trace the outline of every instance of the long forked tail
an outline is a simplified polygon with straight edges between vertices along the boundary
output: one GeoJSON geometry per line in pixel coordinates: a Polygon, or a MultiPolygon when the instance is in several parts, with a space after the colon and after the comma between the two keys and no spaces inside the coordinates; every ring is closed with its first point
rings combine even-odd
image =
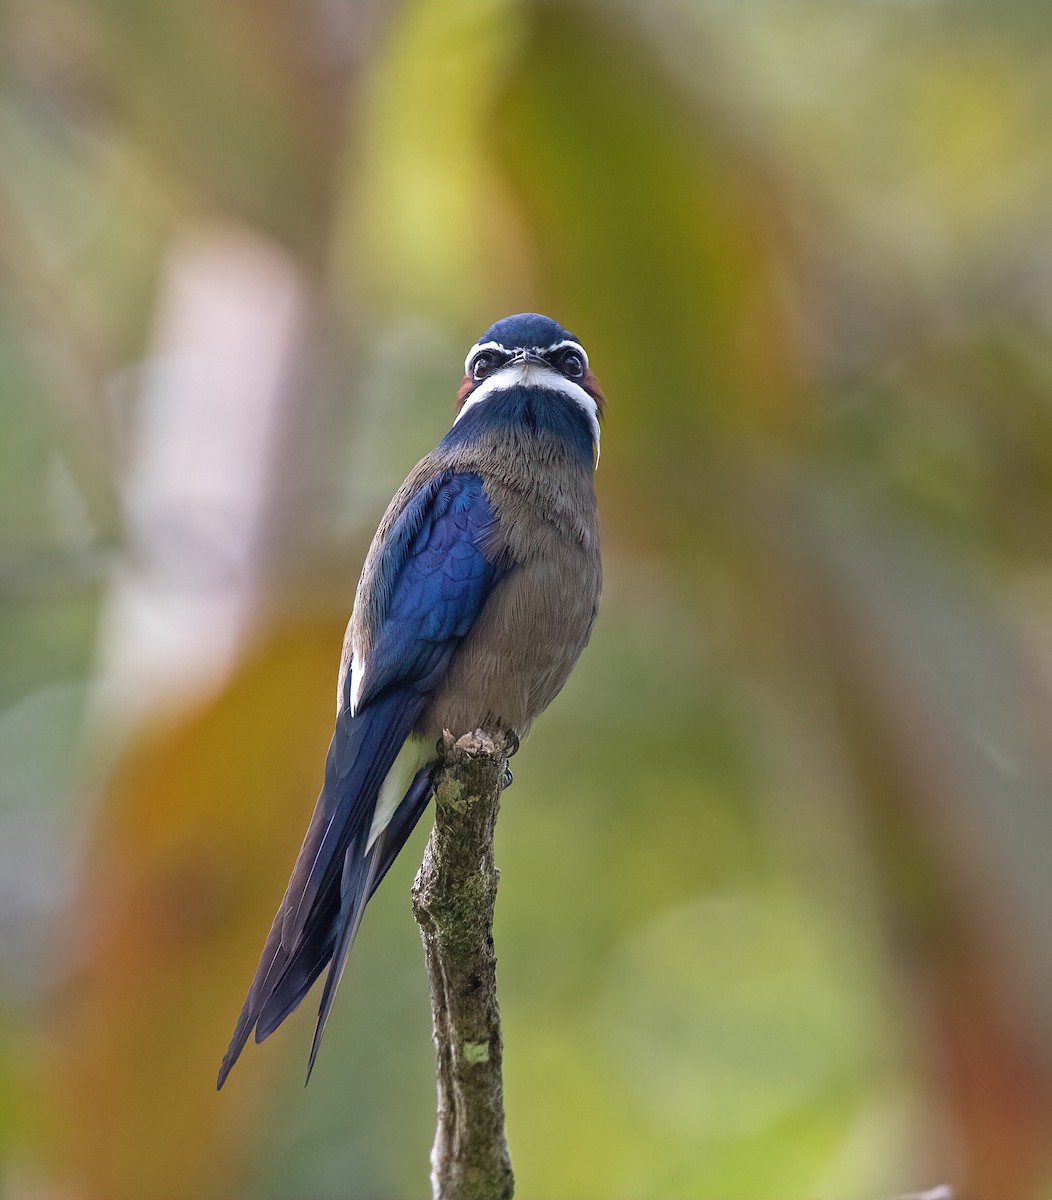
{"type": "MultiPolygon", "coordinates": [[[[342,757],[360,731],[353,729],[352,736],[331,747],[323,790],[283,901],[275,917],[253,981],[219,1072],[217,1085],[220,1089],[254,1030],[257,1043],[263,1041],[296,1008],[327,965],[328,969],[308,1071],[308,1079],[346,960],[368,902],[419,819],[431,795],[434,762],[418,770],[385,829],[370,842],[370,831],[378,790],[399,748],[399,743],[377,755],[375,745],[366,772],[341,772],[333,757],[342,757]],[[378,758],[383,774],[375,769],[378,758]]],[[[389,723],[378,726],[389,732],[389,723]]]]}
{"type": "MultiPolygon", "coordinates": [[[[345,884],[353,877],[342,905],[337,934],[323,991],[305,1081],[309,1082],[323,1034],[345,966],[347,957],[358,931],[366,905],[404,845],[427,805],[433,790],[434,764],[429,764],[418,772],[392,819],[363,858],[354,867],[345,869],[345,884]]],[[[257,1041],[267,1034],[261,1035],[257,1026],[257,1041]]]]}

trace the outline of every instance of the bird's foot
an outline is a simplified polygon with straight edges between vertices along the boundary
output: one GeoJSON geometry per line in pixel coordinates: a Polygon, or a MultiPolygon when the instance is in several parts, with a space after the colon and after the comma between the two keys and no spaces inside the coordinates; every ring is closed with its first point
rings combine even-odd
{"type": "Polygon", "coordinates": [[[501,781],[501,786],[502,790],[505,790],[511,786],[514,778],[510,767],[506,766],[501,781]]]}

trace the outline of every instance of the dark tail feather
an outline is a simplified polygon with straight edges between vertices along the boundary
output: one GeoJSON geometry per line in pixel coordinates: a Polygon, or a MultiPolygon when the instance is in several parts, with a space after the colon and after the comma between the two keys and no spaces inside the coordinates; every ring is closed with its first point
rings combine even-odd
{"type": "MultiPolygon", "coordinates": [[[[291,944],[283,943],[283,929],[288,927],[291,908],[296,898],[292,884],[276,915],[253,982],[219,1073],[217,1085],[220,1089],[252,1033],[258,1043],[268,1037],[299,1004],[328,963],[332,962],[324,991],[308,1071],[312,1069],[320,1040],[345,963],[368,901],[407,839],[430,798],[433,765],[420,769],[389,824],[366,855],[362,853],[368,830],[358,829],[345,850],[339,874],[329,869],[323,886],[318,887],[312,907],[291,944]]],[[[293,882],[302,877],[303,863],[317,860],[319,844],[332,834],[333,822],[319,802],[298,860],[293,882]]]]}
{"type": "Polygon", "coordinates": [[[219,1072],[217,1087],[221,1087],[254,1030],[261,1041],[292,1011],[331,958],[340,926],[342,878],[349,846],[364,846],[380,788],[424,701],[418,696],[390,695],[352,719],[345,708],[338,717],[327,760],[325,782],[283,900],[271,928],[259,964],[219,1072]],[[265,1010],[269,1019],[260,1021],[265,1010]]]}
{"type": "Polygon", "coordinates": [[[294,955],[286,950],[280,943],[283,909],[278,910],[254,982],[244,1004],[218,1075],[217,1090],[221,1088],[255,1028],[257,1041],[263,1041],[295,1007],[325,966],[331,954],[331,921],[320,920],[305,935],[294,955]],[[289,980],[291,974],[297,978],[295,998],[268,1027],[261,1022],[262,1012],[276,990],[289,980]]]}
{"type": "Polygon", "coordinates": [[[312,1073],[324,1030],[333,1005],[349,952],[358,931],[367,901],[367,895],[371,895],[377,867],[377,844],[358,865],[357,878],[354,890],[347,893],[341,906],[338,925],[340,932],[333,948],[322,996],[305,1079],[305,1086],[312,1073]]]}
{"type": "Polygon", "coordinates": [[[331,958],[335,930],[337,926],[338,905],[328,903],[317,913],[317,919],[311,922],[295,952],[291,955],[284,970],[263,1002],[255,1025],[255,1039],[258,1044],[266,1039],[295,1009],[306,995],[331,958]]]}
{"type": "Polygon", "coordinates": [[[277,977],[287,964],[288,958],[280,943],[283,905],[275,918],[263,950],[255,978],[245,1001],[218,1074],[217,1089],[221,1089],[226,1079],[241,1053],[256,1023],[262,1003],[260,997],[267,993],[267,986],[272,977],[277,977]]]}
{"type": "Polygon", "coordinates": [[[365,856],[346,864],[344,878],[345,890],[340,910],[338,926],[340,931],[335,943],[323,992],[305,1080],[309,1082],[323,1034],[346,963],[348,954],[357,934],[366,905],[420,818],[430,798],[434,767],[429,765],[418,772],[390,822],[365,856]]]}

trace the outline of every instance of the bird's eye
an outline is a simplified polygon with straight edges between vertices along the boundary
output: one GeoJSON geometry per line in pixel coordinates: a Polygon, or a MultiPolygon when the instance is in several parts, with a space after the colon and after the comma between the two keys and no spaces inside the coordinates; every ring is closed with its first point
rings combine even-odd
{"type": "Polygon", "coordinates": [[[580,352],[571,349],[564,352],[559,365],[561,372],[569,378],[576,379],[583,377],[585,370],[584,360],[580,352]]]}
{"type": "Polygon", "coordinates": [[[476,355],[472,363],[472,375],[475,380],[482,380],[496,369],[500,361],[497,355],[490,351],[482,351],[476,355]]]}

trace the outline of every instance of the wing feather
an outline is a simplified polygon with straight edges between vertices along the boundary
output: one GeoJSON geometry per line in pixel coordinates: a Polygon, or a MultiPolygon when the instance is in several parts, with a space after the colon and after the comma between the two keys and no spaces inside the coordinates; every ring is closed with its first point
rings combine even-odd
{"type": "Polygon", "coordinates": [[[380,789],[398,754],[487,599],[508,568],[499,552],[499,527],[479,475],[444,472],[429,480],[405,507],[387,531],[378,553],[370,553],[374,578],[369,579],[373,620],[368,659],[356,678],[357,663],[345,672],[334,734],[328,752],[323,786],[281,906],[278,910],[219,1075],[220,1088],[251,1034],[262,1041],[293,1011],[326,966],[330,966],[311,1055],[312,1065],[345,961],[368,900],[427,804],[433,761],[418,773],[389,825],[369,849],[367,840],[380,789]]]}

